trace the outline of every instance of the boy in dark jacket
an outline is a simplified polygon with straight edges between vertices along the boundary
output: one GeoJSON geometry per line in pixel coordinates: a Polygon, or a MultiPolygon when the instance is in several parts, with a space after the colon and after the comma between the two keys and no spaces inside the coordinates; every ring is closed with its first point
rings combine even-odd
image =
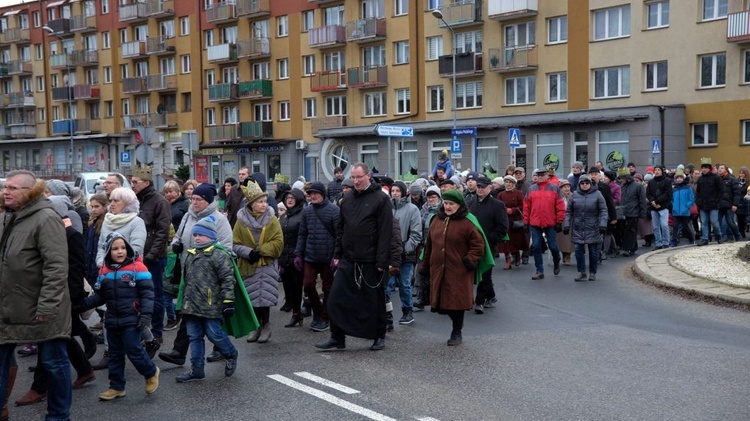
{"type": "Polygon", "coordinates": [[[217,236],[215,218],[209,215],[197,222],[193,230],[193,248],[188,250],[184,268],[181,308],[190,341],[191,359],[192,370],[177,377],[176,381],[180,383],[205,379],[204,335],[216,346],[225,359],[225,377],[231,377],[236,369],[238,352],[222,329],[222,319],[230,317],[234,314],[234,293],[235,279],[232,259],[227,251],[216,248],[217,236]]]}

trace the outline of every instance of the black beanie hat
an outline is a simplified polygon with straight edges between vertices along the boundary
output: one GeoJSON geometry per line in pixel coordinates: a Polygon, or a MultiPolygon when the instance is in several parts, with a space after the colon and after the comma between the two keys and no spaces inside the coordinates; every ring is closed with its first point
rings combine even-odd
{"type": "Polygon", "coordinates": [[[214,186],[206,183],[202,183],[195,187],[192,194],[199,196],[209,203],[212,203],[216,194],[217,194],[216,190],[214,186]]]}

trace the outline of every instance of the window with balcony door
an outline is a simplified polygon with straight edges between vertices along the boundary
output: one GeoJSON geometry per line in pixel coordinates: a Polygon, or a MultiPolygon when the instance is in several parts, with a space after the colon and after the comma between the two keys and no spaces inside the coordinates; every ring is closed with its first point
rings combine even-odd
{"type": "Polygon", "coordinates": [[[482,53],[482,31],[480,30],[474,31],[456,33],[454,44],[456,50],[456,54],[469,53],[482,53]]]}
{"type": "Polygon", "coordinates": [[[346,59],[345,61],[345,51],[331,51],[333,52],[323,53],[323,71],[343,71],[345,68],[346,59]]]}
{"type": "Polygon", "coordinates": [[[239,77],[238,67],[235,66],[231,67],[226,67],[222,69],[222,79],[223,83],[229,83],[234,84],[238,83],[239,77]]]}
{"type": "Polygon", "coordinates": [[[597,41],[620,38],[630,36],[630,5],[625,5],[611,8],[598,10],[594,12],[594,40],[597,41]]]}
{"type": "Polygon", "coordinates": [[[235,124],[239,122],[239,111],[238,106],[234,105],[235,106],[226,106],[222,107],[222,124],[235,124]]]}
{"type": "Polygon", "coordinates": [[[88,35],[83,38],[83,42],[84,48],[87,51],[98,51],[97,40],[97,36],[95,35],[88,35]]]}
{"type": "Polygon", "coordinates": [[[19,14],[18,17],[19,27],[22,29],[29,29],[29,15],[27,14],[19,14]]]}
{"type": "Polygon", "coordinates": [[[270,62],[260,62],[258,63],[254,63],[252,67],[252,80],[263,80],[270,79],[270,62]]]}
{"type": "Polygon", "coordinates": [[[98,85],[99,83],[99,73],[97,69],[88,69],[85,73],[85,83],[88,85],[98,85]]]}
{"type": "Polygon", "coordinates": [[[410,88],[404,88],[402,89],[396,89],[395,93],[396,103],[396,114],[409,114],[411,110],[410,107],[410,88]]]}
{"type": "Polygon", "coordinates": [[[644,65],[645,75],[645,91],[653,91],[666,90],[668,86],[668,61],[658,61],[660,62],[647,63],[644,65]]]}
{"type": "Polygon", "coordinates": [[[593,70],[594,76],[594,98],[601,99],[630,96],[630,70],[629,66],[622,66],[616,67],[597,69],[593,70]]]}
{"type": "Polygon", "coordinates": [[[48,18],[47,21],[57,20],[57,12],[55,8],[48,8],[47,11],[48,18]]]}
{"type": "Polygon", "coordinates": [[[728,0],[702,0],[702,19],[703,21],[719,19],[727,17],[728,11],[728,0]]]}
{"type": "Polygon", "coordinates": [[[480,81],[473,82],[459,83],[456,86],[456,108],[459,109],[478,108],[482,107],[483,99],[483,83],[480,81]]]}
{"type": "Polygon", "coordinates": [[[266,38],[270,38],[270,24],[269,20],[263,20],[259,21],[252,22],[252,37],[256,39],[266,38]]]}
{"type": "Polygon", "coordinates": [[[149,36],[148,29],[148,25],[138,25],[140,26],[135,26],[133,29],[133,36],[134,40],[139,41],[145,41],[147,40],[149,36]]]}
{"type": "Polygon", "coordinates": [[[263,121],[272,121],[271,112],[271,103],[264,103],[260,104],[254,104],[254,121],[258,122],[263,121]]]}
{"type": "Polygon", "coordinates": [[[160,59],[160,72],[164,75],[174,75],[175,73],[175,59],[172,57],[167,57],[169,58],[164,58],[160,59]]]}
{"type": "Polygon", "coordinates": [[[60,8],[61,12],[61,17],[64,19],[70,19],[71,15],[71,6],[70,4],[66,4],[60,8]]]}
{"type": "Polygon", "coordinates": [[[166,20],[159,23],[160,35],[163,38],[171,38],[175,36],[174,24],[174,20],[166,20]]]}
{"type": "Polygon", "coordinates": [[[301,14],[302,28],[302,32],[307,32],[314,28],[314,10],[308,10],[306,11],[302,11],[301,14]]]}
{"type": "Polygon", "coordinates": [[[395,55],[395,60],[394,64],[405,64],[409,62],[409,41],[399,41],[394,43],[395,55]]]}
{"type": "Polygon", "coordinates": [[[94,103],[88,104],[88,118],[92,120],[96,120],[100,119],[100,104],[98,102],[94,103]]]}
{"type": "Polygon", "coordinates": [[[360,15],[362,19],[376,18],[380,18],[384,17],[385,11],[385,0],[360,0],[360,15]]]}
{"type": "Polygon", "coordinates": [[[204,35],[205,49],[214,45],[214,41],[213,30],[206,30],[204,31],[204,35]]]}
{"type": "Polygon", "coordinates": [[[362,66],[365,68],[377,67],[386,65],[386,53],[384,45],[374,45],[376,46],[363,47],[361,51],[362,61],[362,66]]]}
{"type": "Polygon", "coordinates": [[[655,29],[667,27],[669,26],[669,1],[658,1],[646,4],[647,20],[647,29],[655,29]]]}
{"type": "Polygon", "coordinates": [[[145,77],[149,75],[149,65],[148,61],[140,61],[134,63],[135,71],[135,76],[138,77],[145,77]]]}
{"type": "Polygon", "coordinates": [[[444,89],[442,85],[437,86],[431,86],[427,87],[428,103],[428,112],[438,112],[444,110],[444,89]]]}
{"type": "Polygon", "coordinates": [[[238,30],[237,26],[232,26],[226,27],[221,28],[220,33],[221,35],[222,43],[236,43],[238,35],[238,30]]]}
{"type": "Polygon", "coordinates": [[[344,7],[344,5],[336,6],[330,7],[323,9],[323,26],[341,25],[345,25],[345,20],[344,7]]]}
{"type": "Polygon", "coordinates": [[[31,47],[29,46],[25,46],[20,48],[19,49],[19,54],[21,61],[26,62],[32,61],[31,60],[31,47]]]}
{"type": "Polygon", "coordinates": [[[443,40],[442,36],[435,36],[433,37],[428,37],[426,40],[427,45],[426,48],[426,61],[437,60],[443,53],[443,40]]]}
{"type": "Polygon", "coordinates": [[[726,80],[726,53],[719,53],[700,56],[700,88],[706,88],[721,87],[725,86],[726,80]]]}
{"type": "Polygon", "coordinates": [[[346,103],[346,96],[332,96],[330,97],[326,97],[325,101],[326,103],[326,116],[343,116],[347,114],[346,103]]]}
{"type": "Polygon", "coordinates": [[[506,78],[505,83],[505,92],[506,96],[505,101],[505,105],[524,105],[536,103],[535,97],[536,83],[535,76],[523,76],[525,77],[506,78]]]}
{"type": "Polygon", "coordinates": [[[150,111],[150,103],[149,98],[150,97],[147,96],[143,97],[137,97],[136,100],[136,114],[148,114],[150,111]]]}

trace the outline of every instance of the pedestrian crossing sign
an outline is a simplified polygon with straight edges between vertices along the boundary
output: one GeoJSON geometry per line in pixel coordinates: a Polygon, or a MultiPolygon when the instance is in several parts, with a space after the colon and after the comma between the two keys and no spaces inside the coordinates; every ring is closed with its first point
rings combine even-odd
{"type": "Polygon", "coordinates": [[[655,155],[660,155],[661,146],[661,142],[660,139],[653,139],[652,142],[652,155],[657,156],[655,155]]]}
{"type": "Polygon", "coordinates": [[[518,128],[510,128],[509,131],[509,146],[512,147],[520,147],[520,129],[518,128]]]}

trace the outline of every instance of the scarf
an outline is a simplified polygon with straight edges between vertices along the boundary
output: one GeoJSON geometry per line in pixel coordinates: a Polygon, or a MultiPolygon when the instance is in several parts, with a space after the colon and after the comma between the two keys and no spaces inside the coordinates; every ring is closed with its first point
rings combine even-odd
{"type": "Polygon", "coordinates": [[[111,231],[115,231],[125,225],[133,219],[138,216],[134,211],[129,213],[125,213],[117,214],[107,213],[104,218],[104,223],[111,231]]]}

